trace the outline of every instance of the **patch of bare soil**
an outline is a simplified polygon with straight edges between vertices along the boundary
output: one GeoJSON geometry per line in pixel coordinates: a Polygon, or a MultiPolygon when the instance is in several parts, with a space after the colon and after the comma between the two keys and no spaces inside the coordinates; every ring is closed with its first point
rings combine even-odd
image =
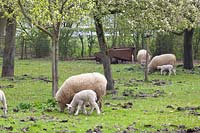
{"type": "Polygon", "coordinates": [[[160,80],[156,79],[151,81],[153,85],[162,86],[172,84],[171,82],[167,82],[163,80],[160,80]]]}
{"type": "Polygon", "coordinates": [[[122,94],[124,96],[128,96],[136,98],[143,98],[152,97],[156,97],[163,96],[164,95],[164,91],[162,90],[156,90],[152,93],[139,92],[136,94],[134,94],[133,90],[129,90],[127,89],[123,91],[122,94]]]}
{"type": "Polygon", "coordinates": [[[174,107],[171,105],[167,105],[166,108],[175,109],[173,110],[182,111],[188,111],[190,115],[199,116],[200,116],[200,113],[197,111],[200,110],[200,106],[194,107],[195,106],[191,107],[193,106],[189,107],[190,106],[182,107],[174,107]]]}
{"type": "Polygon", "coordinates": [[[13,127],[11,126],[4,126],[3,128],[8,131],[13,131],[13,127]]]}
{"type": "MultiPolygon", "coordinates": [[[[140,84],[138,83],[141,83],[145,81],[141,79],[130,79],[129,81],[122,83],[125,85],[123,86],[132,87],[136,87],[140,84]]],[[[154,85],[159,86],[169,85],[173,83],[171,81],[167,81],[156,79],[153,80],[148,82],[151,83],[154,85]]],[[[121,82],[122,82],[119,78],[118,80],[116,80],[114,81],[122,84],[121,82]]]]}
{"type": "Polygon", "coordinates": [[[164,127],[164,128],[160,130],[156,130],[158,131],[156,133],[164,132],[171,133],[171,132],[176,133],[200,133],[200,127],[188,128],[184,125],[177,125],[173,124],[167,125],[167,124],[162,126],[164,127]],[[173,130],[169,130],[168,128],[171,128],[169,127],[173,128],[173,130]]]}
{"type": "Polygon", "coordinates": [[[127,102],[123,103],[113,104],[109,102],[106,102],[104,105],[108,107],[112,107],[112,110],[118,110],[121,106],[121,108],[128,109],[133,107],[133,103],[131,102],[127,102]]]}
{"type": "Polygon", "coordinates": [[[51,82],[53,81],[47,78],[49,77],[46,77],[42,75],[41,75],[38,77],[34,77],[30,75],[26,74],[24,74],[24,75],[16,77],[15,76],[15,80],[28,80],[26,79],[38,80],[43,81],[47,83],[51,82]]]}
{"type": "Polygon", "coordinates": [[[123,129],[119,126],[115,126],[113,127],[117,129],[116,133],[132,133],[136,132],[151,133],[173,133],[171,132],[176,133],[200,133],[200,127],[188,128],[184,125],[167,124],[162,125],[162,128],[160,129],[155,129],[155,126],[151,125],[152,124],[147,124],[143,125],[145,129],[141,131],[142,130],[140,130],[135,127],[136,123],[137,122],[133,122],[133,123],[129,125],[124,129],[122,130],[123,129]],[[148,131],[148,128],[152,128],[154,130],[156,131],[148,131]]]}
{"type": "Polygon", "coordinates": [[[93,129],[89,129],[85,132],[88,133],[102,133],[103,126],[102,125],[98,125],[100,126],[97,126],[93,129]]]}
{"type": "Polygon", "coordinates": [[[14,88],[14,85],[10,85],[12,84],[5,86],[1,86],[0,84],[0,89],[9,88],[14,88]]]}
{"type": "Polygon", "coordinates": [[[189,114],[196,116],[200,116],[200,113],[197,111],[200,110],[200,106],[194,107],[190,107],[186,106],[188,107],[177,107],[177,111],[184,111],[188,110],[189,112],[189,114]]]}

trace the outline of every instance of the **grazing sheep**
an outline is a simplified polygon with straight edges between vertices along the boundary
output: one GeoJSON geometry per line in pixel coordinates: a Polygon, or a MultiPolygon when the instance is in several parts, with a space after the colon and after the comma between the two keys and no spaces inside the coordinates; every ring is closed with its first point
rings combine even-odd
{"type": "Polygon", "coordinates": [[[172,65],[163,65],[161,66],[156,66],[158,67],[156,68],[161,70],[161,76],[163,72],[164,71],[168,71],[169,73],[169,77],[173,71],[174,75],[176,75],[176,71],[172,65]]]}
{"type": "Polygon", "coordinates": [[[72,76],[65,80],[65,81],[57,92],[55,98],[59,105],[62,112],[64,111],[66,104],[69,104],[73,98],[76,93],[83,90],[93,90],[95,91],[97,95],[97,100],[100,108],[101,110],[101,106],[102,98],[106,93],[107,80],[106,80],[105,76],[99,73],[87,73],[83,74],[72,76]]]}
{"type": "MultiPolygon", "coordinates": [[[[137,57],[137,61],[143,66],[145,65],[146,61],[146,55],[147,51],[144,49],[142,49],[138,51],[137,57]]],[[[148,59],[147,57],[148,61],[146,62],[149,62],[151,58],[151,56],[148,52],[148,59]]]]}
{"type": "Polygon", "coordinates": [[[8,115],[7,114],[7,107],[6,98],[4,93],[1,89],[0,91],[0,101],[1,101],[3,105],[3,108],[4,116],[8,115]]]}
{"type": "Polygon", "coordinates": [[[158,56],[153,57],[149,64],[148,65],[148,72],[151,72],[155,70],[156,68],[157,70],[157,66],[168,65],[169,64],[173,66],[174,68],[176,64],[176,58],[174,54],[163,54],[158,56]]]}
{"type": "Polygon", "coordinates": [[[79,92],[74,95],[73,99],[70,104],[66,104],[70,113],[74,113],[74,112],[77,106],[77,109],[74,115],[78,115],[79,112],[82,107],[83,109],[83,113],[86,114],[87,114],[87,112],[85,108],[85,104],[89,103],[91,107],[91,110],[89,114],[91,114],[93,111],[95,107],[97,111],[97,114],[100,114],[100,110],[98,104],[96,103],[97,97],[96,93],[92,90],[83,90],[79,92]]]}

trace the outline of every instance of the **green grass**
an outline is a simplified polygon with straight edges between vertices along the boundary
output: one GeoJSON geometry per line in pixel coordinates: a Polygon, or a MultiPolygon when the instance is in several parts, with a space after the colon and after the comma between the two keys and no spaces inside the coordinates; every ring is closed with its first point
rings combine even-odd
{"type": "MultiPolygon", "coordinates": [[[[57,105],[52,101],[51,90],[51,83],[39,79],[39,78],[51,80],[51,62],[48,60],[15,60],[15,76],[14,80],[0,78],[0,83],[1,89],[5,92],[9,110],[7,118],[0,118],[0,132],[46,132],[50,133],[59,132],[72,132],[83,133],[90,129],[93,130],[99,126],[101,131],[105,133],[116,132],[122,132],[125,130],[131,132],[145,132],[166,131],[166,129],[172,132],[183,129],[187,130],[199,127],[200,119],[200,109],[194,110],[188,109],[180,111],[176,108],[181,107],[196,107],[200,106],[200,68],[196,66],[194,71],[183,70],[181,67],[177,68],[177,76],[164,76],[157,72],[149,75],[149,82],[140,81],[144,78],[143,70],[136,64],[120,64],[112,65],[112,71],[115,82],[116,94],[107,94],[104,98],[103,112],[98,116],[95,111],[91,116],[86,116],[82,114],[78,116],[69,115],[66,110],[64,113],[60,113],[57,105]],[[134,104],[129,108],[122,108],[128,102],[134,104]],[[163,81],[164,85],[154,85],[153,81],[159,83],[163,81]],[[125,92],[128,96],[122,96],[125,92]],[[193,115],[195,111],[197,115],[193,115]]],[[[98,72],[103,73],[103,69],[102,64],[97,64],[93,61],[59,61],[59,86],[70,76],[82,73],[91,72],[98,72]]],[[[0,59],[0,70],[1,72],[2,59],[0,59]]]]}

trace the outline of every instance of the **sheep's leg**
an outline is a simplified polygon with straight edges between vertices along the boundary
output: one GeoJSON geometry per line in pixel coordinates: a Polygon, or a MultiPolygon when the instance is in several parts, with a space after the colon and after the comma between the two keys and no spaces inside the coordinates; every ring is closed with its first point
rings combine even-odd
{"type": "Polygon", "coordinates": [[[83,104],[83,102],[81,100],[78,105],[76,113],[73,115],[78,115],[79,112],[83,104]]]}
{"type": "Polygon", "coordinates": [[[91,109],[89,113],[87,114],[91,114],[93,112],[94,108],[94,106],[93,105],[89,105],[91,106],[91,109]]]}
{"type": "Polygon", "coordinates": [[[169,71],[169,76],[170,76],[172,72],[171,71],[170,69],[169,71]]]}
{"type": "Polygon", "coordinates": [[[174,75],[176,75],[176,69],[171,70],[173,71],[174,75]]]}
{"type": "Polygon", "coordinates": [[[161,68],[161,76],[163,72],[163,71],[161,68]]]}
{"type": "Polygon", "coordinates": [[[97,112],[97,114],[100,114],[100,110],[98,104],[95,102],[93,106],[96,108],[97,112]]]}
{"type": "MultiPolygon", "coordinates": [[[[96,98],[98,99],[97,102],[100,110],[102,111],[102,104],[103,100],[102,97],[98,97],[100,98],[96,98]]],[[[95,101],[96,101],[96,100],[95,99],[95,101]]]]}
{"type": "Polygon", "coordinates": [[[95,102],[94,102],[90,105],[92,105],[90,113],[90,115],[93,111],[95,107],[97,111],[97,114],[100,114],[100,110],[98,104],[95,102]]]}
{"type": "Polygon", "coordinates": [[[5,101],[2,101],[3,107],[4,116],[6,116],[7,112],[7,105],[5,101]]]}
{"type": "Polygon", "coordinates": [[[82,107],[84,108],[82,108],[83,110],[83,114],[87,115],[85,114],[87,114],[86,108],[84,103],[82,107]]]}

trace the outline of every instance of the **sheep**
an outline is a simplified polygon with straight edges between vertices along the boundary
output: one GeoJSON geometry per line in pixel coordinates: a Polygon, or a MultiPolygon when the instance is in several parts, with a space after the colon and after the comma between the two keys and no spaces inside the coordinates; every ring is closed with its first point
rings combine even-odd
{"type": "Polygon", "coordinates": [[[91,110],[89,114],[91,114],[93,111],[95,107],[97,111],[98,116],[100,114],[100,110],[98,104],[96,103],[97,97],[96,93],[94,92],[96,91],[90,90],[83,90],[79,92],[74,95],[73,99],[70,104],[66,104],[68,109],[71,112],[69,113],[74,113],[74,112],[77,106],[77,109],[74,115],[78,115],[80,109],[83,108],[83,113],[86,114],[87,114],[87,112],[85,108],[85,105],[89,103],[91,107],[91,110]]]}
{"type": "Polygon", "coordinates": [[[101,110],[101,106],[102,98],[106,93],[107,80],[106,80],[105,76],[99,73],[95,72],[93,73],[86,73],[78,75],[72,76],[65,80],[65,81],[57,92],[55,98],[58,103],[60,107],[60,111],[63,112],[65,108],[66,104],[69,104],[73,98],[74,94],[82,90],[89,90],[87,89],[93,90],[95,91],[97,95],[97,100],[100,108],[101,110]]]}
{"type": "Polygon", "coordinates": [[[169,73],[169,77],[173,71],[174,75],[176,75],[176,71],[173,66],[169,64],[169,65],[156,66],[158,67],[156,68],[161,70],[161,76],[163,72],[164,71],[168,71],[169,73]]]}
{"type": "Polygon", "coordinates": [[[8,115],[7,114],[7,107],[6,98],[4,93],[1,89],[0,91],[0,101],[1,101],[3,105],[3,108],[4,116],[8,115]]]}
{"type": "Polygon", "coordinates": [[[164,54],[157,56],[153,57],[149,64],[148,65],[148,73],[153,71],[158,68],[156,67],[159,66],[160,66],[169,64],[173,66],[174,68],[176,64],[176,56],[173,54],[164,54]]]}
{"type": "MultiPolygon", "coordinates": [[[[146,63],[146,56],[147,50],[143,49],[141,49],[140,51],[139,49],[137,56],[137,61],[142,65],[140,66],[144,66],[146,63]]],[[[151,56],[148,52],[148,56],[147,60],[148,58],[147,62],[149,62],[151,58],[151,56]]]]}

